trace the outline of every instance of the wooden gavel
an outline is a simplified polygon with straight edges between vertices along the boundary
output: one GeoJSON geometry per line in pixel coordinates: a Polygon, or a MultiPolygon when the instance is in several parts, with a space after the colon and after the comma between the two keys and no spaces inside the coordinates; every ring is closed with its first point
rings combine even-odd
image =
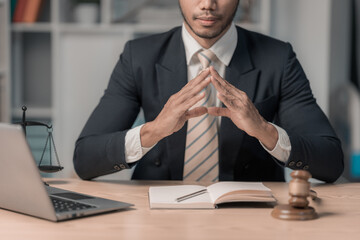
{"type": "Polygon", "coordinates": [[[316,192],[310,189],[310,184],[307,180],[312,177],[309,172],[302,170],[295,170],[290,175],[292,179],[289,184],[289,193],[290,197],[288,205],[277,205],[274,209],[271,214],[275,218],[287,220],[308,220],[318,218],[314,208],[309,207],[309,202],[307,199],[310,195],[313,199],[317,198],[316,192]]]}
{"type": "Polygon", "coordinates": [[[310,196],[310,184],[308,181],[309,178],[311,178],[311,174],[309,172],[302,170],[296,170],[298,171],[294,171],[289,175],[293,178],[292,179],[289,184],[289,194],[291,197],[289,200],[289,205],[293,207],[300,208],[305,208],[309,205],[309,201],[307,199],[308,196],[310,196]]]}

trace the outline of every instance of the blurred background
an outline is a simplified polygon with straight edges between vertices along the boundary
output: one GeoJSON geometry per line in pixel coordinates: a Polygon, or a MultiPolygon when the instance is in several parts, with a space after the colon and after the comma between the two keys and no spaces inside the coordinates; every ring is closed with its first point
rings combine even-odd
{"type": "MultiPolygon", "coordinates": [[[[53,133],[56,147],[63,170],[57,173],[42,174],[47,177],[76,177],[72,162],[74,144],[91,112],[97,104],[105,89],[114,66],[128,40],[166,31],[183,23],[177,0],[0,0],[0,122],[18,122],[22,120],[22,106],[27,105],[26,119],[54,125],[53,133]]],[[[313,92],[321,108],[330,119],[342,143],[345,156],[345,171],[339,182],[360,181],[360,99],[359,95],[360,71],[360,0],[241,0],[235,19],[236,24],[250,30],[262,33],[291,43],[310,81],[313,92]]],[[[27,127],[27,138],[35,158],[38,163],[42,155],[54,155],[54,149],[44,149],[48,133],[46,127],[27,127]]],[[[132,170],[125,170],[105,178],[127,179],[130,177],[132,170]]],[[[143,120],[141,113],[134,125],[142,124],[143,120]]],[[[50,158],[43,157],[45,164],[50,158]]],[[[57,163],[53,157],[53,165],[57,163]]]]}

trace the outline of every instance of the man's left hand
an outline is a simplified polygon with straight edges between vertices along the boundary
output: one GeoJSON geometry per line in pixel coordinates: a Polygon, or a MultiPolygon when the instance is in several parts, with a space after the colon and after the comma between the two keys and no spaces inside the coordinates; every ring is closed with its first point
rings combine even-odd
{"type": "Polygon", "coordinates": [[[214,107],[208,108],[208,113],[215,116],[224,116],[230,118],[235,125],[240,129],[246,132],[247,134],[256,138],[264,144],[267,149],[272,150],[276,145],[278,138],[278,134],[276,128],[265,120],[260,114],[252,102],[248,97],[246,93],[236,88],[221,77],[213,67],[210,67],[211,81],[217,91],[217,96],[224,104],[228,108],[214,107]]]}

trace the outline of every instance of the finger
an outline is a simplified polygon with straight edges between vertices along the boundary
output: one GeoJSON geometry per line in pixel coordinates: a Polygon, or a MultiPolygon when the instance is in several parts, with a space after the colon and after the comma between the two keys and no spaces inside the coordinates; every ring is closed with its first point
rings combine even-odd
{"type": "Polygon", "coordinates": [[[198,95],[199,95],[199,93],[205,94],[205,90],[204,92],[201,92],[202,90],[206,88],[206,86],[210,84],[211,81],[209,77],[199,84],[188,90],[188,92],[182,94],[179,98],[179,104],[187,104],[187,102],[198,95]]]}
{"type": "Polygon", "coordinates": [[[211,66],[210,69],[210,73],[213,78],[212,82],[215,83],[215,88],[218,88],[216,89],[224,94],[228,93],[233,94],[237,94],[238,90],[232,85],[220,76],[213,66],[211,66]]]}
{"type": "Polygon", "coordinates": [[[230,87],[225,84],[222,84],[218,79],[213,76],[211,76],[211,81],[217,91],[224,95],[234,95],[234,93],[231,89],[230,87]]]}
{"type": "Polygon", "coordinates": [[[186,99],[186,101],[184,101],[181,105],[182,111],[184,111],[184,112],[188,110],[192,107],[198,102],[204,98],[206,94],[205,95],[205,91],[203,92],[201,92],[201,93],[194,96],[190,98],[186,99]]]}
{"type": "MultiPolygon", "coordinates": [[[[241,93],[232,94],[231,92],[230,92],[226,90],[221,90],[222,88],[220,87],[220,91],[218,90],[217,96],[220,100],[224,102],[225,105],[225,101],[229,103],[232,102],[238,101],[242,102],[243,101],[242,98],[244,97],[240,96],[243,94],[241,93]]],[[[214,78],[212,76],[212,82],[214,78]]],[[[215,86],[214,84],[215,88],[219,89],[215,86]]]]}
{"type": "Polygon", "coordinates": [[[202,71],[198,76],[191,80],[180,90],[178,95],[181,96],[188,93],[192,90],[194,90],[194,87],[198,87],[200,83],[201,84],[200,87],[203,86],[200,90],[197,88],[195,89],[199,92],[206,86],[211,82],[202,84],[207,78],[210,72],[210,71],[208,68],[202,71]]]}
{"type": "Polygon", "coordinates": [[[257,110],[252,101],[246,96],[246,98],[245,99],[233,98],[229,98],[229,97],[224,95],[218,94],[218,97],[230,111],[234,112],[238,112],[240,111],[246,114],[253,112],[254,110],[258,111],[257,110]]]}
{"type": "Polygon", "coordinates": [[[206,107],[197,107],[195,108],[190,110],[186,112],[186,118],[187,120],[191,118],[198,117],[207,113],[207,111],[208,111],[206,107]]]}
{"type": "Polygon", "coordinates": [[[211,79],[212,78],[208,77],[201,82],[195,85],[191,88],[190,89],[188,92],[188,94],[195,94],[195,95],[202,91],[204,89],[210,84],[211,80],[211,79]]]}
{"type": "Polygon", "coordinates": [[[227,108],[215,107],[210,107],[208,108],[208,112],[210,115],[217,116],[221,116],[230,117],[230,112],[227,108]]]}
{"type": "Polygon", "coordinates": [[[225,81],[219,74],[215,69],[213,66],[210,66],[209,68],[211,76],[212,76],[218,80],[220,84],[224,84],[225,82],[225,81]]]}
{"type": "Polygon", "coordinates": [[[207,68],[203,70],[196,76],[196,77],[189,81],[190,82],[186,85],[193,86],[200,83],[202,81],[210,74],[210,70],[211,69],[207,68]]]}
{"type": "Polygon", "coordinates": [[[236,89],[236,88],[232,86],[232,85],[219,75],[219,74],[212,65],[209,69],[210,71],[210,75],[214,77],[219,83],[221,85],[225,87],[233,88],[236,89]]]}
{"type": "Polygon", "coordinates": [[[226,92],[224,88],[217,79],[212,76],[210,77],[211,81],[211,82],[214,86],[216,90],[220,93],[224,95],[226,94],[226,92]]]}
{"type": "Polygon", "coordinates": [[[241,102],[241,101],[235,98],[230,98],[225,95],[218,93],[217,96],[222,103],[231,111],[235,111],[242,108],[241,107],[238,103],[241,102]]]}
{"type": "Polygon", "coordinates": [[[211,70],[208,68],[204,68],[206,69],[201,69],[201,71],[197,74],[199,75],[203,72],[207,70],[211,70]]]}

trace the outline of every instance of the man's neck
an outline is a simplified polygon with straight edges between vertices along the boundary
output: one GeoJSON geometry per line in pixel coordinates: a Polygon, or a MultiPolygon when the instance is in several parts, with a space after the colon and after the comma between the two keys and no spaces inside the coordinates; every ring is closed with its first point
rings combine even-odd
{"type": "Polygon", "coordinates": [[[185,25],[184,23],[186,29],[189,33],[204,49],[208,49],[212,46],[227,32],[231,25],[231,24],[220,34],[217,37],[209,39],[207,38],[202,38],[195,34],[192,30],[185,21],[185,25]]]}

